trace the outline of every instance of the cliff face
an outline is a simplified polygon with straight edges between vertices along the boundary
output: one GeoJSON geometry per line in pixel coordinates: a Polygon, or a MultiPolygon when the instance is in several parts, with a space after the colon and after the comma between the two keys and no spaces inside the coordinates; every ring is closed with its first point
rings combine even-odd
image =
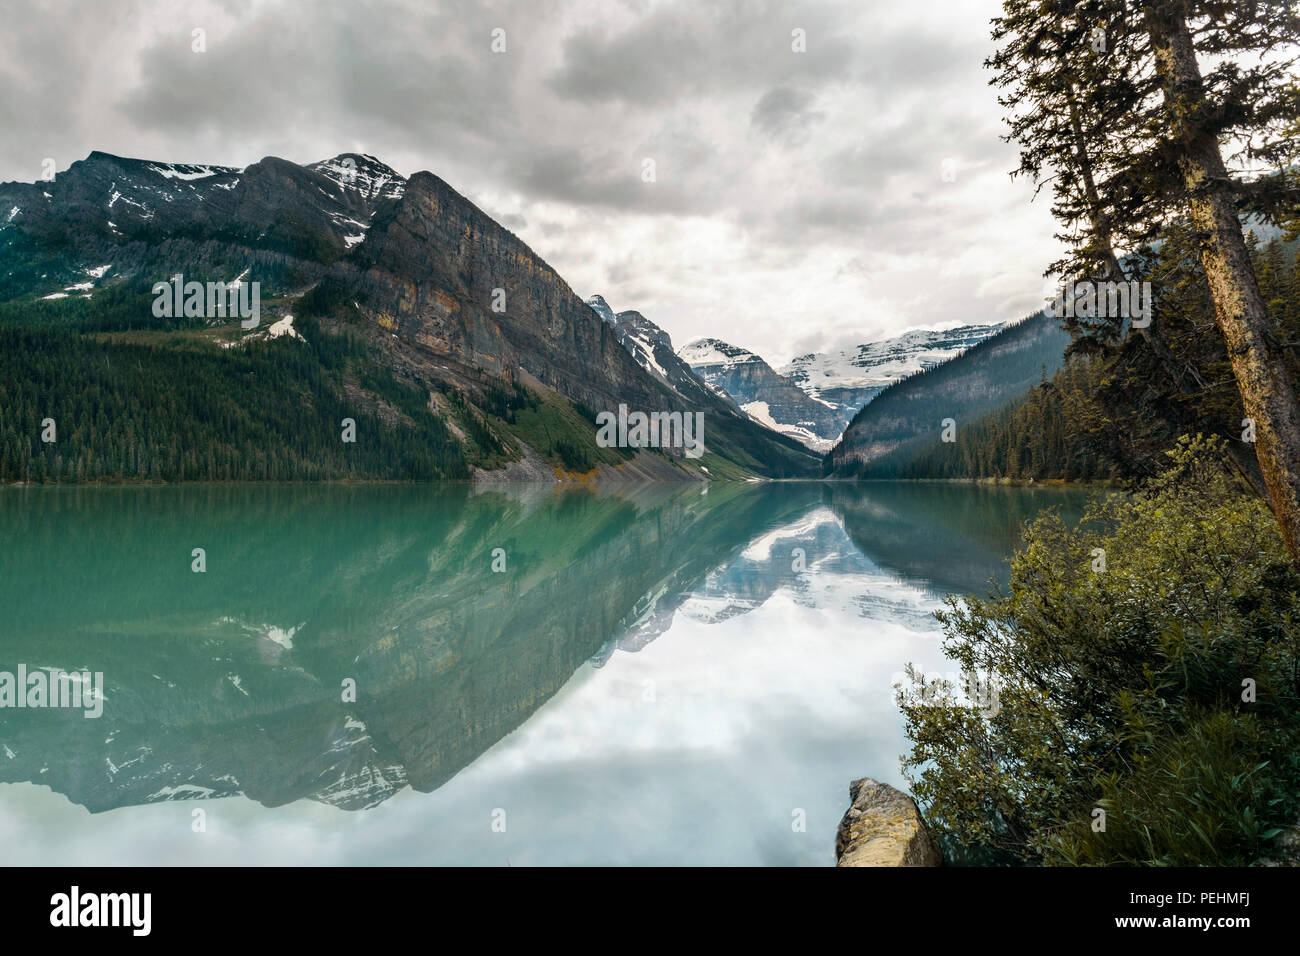
{"type": "Polygon", "coordinates": [[[378,216],[350,262],[359,272],[364,304],[380,327],[433,356],[446,356],[509,379],[523,368],[536,379],[594,410],[616,407],[620,401],[638,408],[663,408],[674,399],[650,380],[619,344],[615,335],[550,267],[525,244],[432,173],[412,175],[401,199],[378,216]]]}
{"type": "Polygon", "coordinates": [[[818,462],[792,441],[784,440],[746,418],[730,399],[707,388],[673,352],[668,335],[638,312],[612,313],[602,298],[603,311],[580,299],[567,283],[524,243],[431,173],[412,175],[400,200],[378,211],[366,238],[341,266],[357,272],[359,303],[378,328],[393,337],[399,360],[419,373],[437,377],[446,359],[509,381],[537,381],[593,412],[615,411],[621,403],[636,411],[697,411],[705,413],[705,447],[731,461],[780,475],[811,474],[818,462]]]}

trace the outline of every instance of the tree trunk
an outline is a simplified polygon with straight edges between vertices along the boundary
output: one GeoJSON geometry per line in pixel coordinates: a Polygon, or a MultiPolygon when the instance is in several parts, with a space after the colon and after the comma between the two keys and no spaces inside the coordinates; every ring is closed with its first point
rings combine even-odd
{"type": "Polygon", "coordinates": [[[1145,7],[1146,26],[1153,44],[1157,72],[1163,89],[1167,124],[1179,149],[1178,162],[1188,195],[1191,218],[1215,308],[1216,323],[1224,337],[1246,415],[1254,420],[1257,457],[1273,511],[1279,523],[1284,541],[1294,561],[1300,566],[1300,404],[1287,369],[1283,349],[1273,335],[1249,256],[1233,198],[1232,185],[1216,139],[1198,126],[1194,118],[1207,107],[1200,69],[1182,3],[1169,2],[1145,7]]]}
{"type": "MultiPolygon", "coordinates": [[[[1074,85],[1072,81],[1066,95],[1076,165],[1079,169],[1093,235],[1095,253],[1105,267],[1109,278],[1118,281],[1127,281],[1128,277],[1114,250],[1110,224],[1102,209],[1099,191],[1095,183],[1094,166],[1080,118],[1074,85]]],[[[1166,342],[1155,324],[1136,329],[1177,389],[1191,391],[1188,379],[1197,390],[1204,392],[1209,387],[1194,365],[1178,360],[1166,342]]],[[[1245,483],[1261,497],[1268,497],[1267,489],[1260,484],[1253,456],[1247,456],[1239,443],[1229,441],[1227,449],[1231,462],[1245,483]]]]}

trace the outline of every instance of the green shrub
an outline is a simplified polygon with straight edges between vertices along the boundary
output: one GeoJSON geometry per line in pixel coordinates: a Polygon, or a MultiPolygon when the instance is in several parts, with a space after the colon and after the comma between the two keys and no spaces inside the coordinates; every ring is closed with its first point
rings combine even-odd
{"type": "Polygon", "coordinates": [[[903,765],[940,838],[984,859],[1053,863],[1178,865],[1245,863],[1260,858],[1278,827],[1295,824],[1300,770],[1293,755],[1300,737],[1298,667],[1300,663],[1300,577],[1287,557],[1271,512],[1223,469],[1220,443],[1185,438],[1171,455],[1172,467],[1138,492],[1096,500],[1079,528],[1069,528],[1054,515],[1043,516],[1025,531],[1023,548],[1013,558],[1009,590],[986,599],[953,600],[941,616],[946,654],[965,672],[981,674],[998,690],[995,707],[935,706],[933,688],[924,700],[918,678],[903,693],[904,724],[915,745],[903,765]],[[1097,808],[1105,811],[1105,832],[1094,831],[1097,808]]]}

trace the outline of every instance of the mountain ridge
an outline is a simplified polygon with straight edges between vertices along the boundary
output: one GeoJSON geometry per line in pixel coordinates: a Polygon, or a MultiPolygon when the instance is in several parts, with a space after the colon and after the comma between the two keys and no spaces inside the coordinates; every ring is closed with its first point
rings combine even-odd
{"type": "Polygon", "coordinates": [[[946,329],[912,328],[894,337],[866,342],[853,350],[802,354],[778,370],[751,351],[714,337],[695,339],[678,351],[698,375],[715,388],[729,395],[753,419],[775,431],[792,436],[813,449],[825,454],[838,442],[855,415],[890,385],[915,373],[941,365],[1004,328],[1007,322],[959,325],[946,329]]]}

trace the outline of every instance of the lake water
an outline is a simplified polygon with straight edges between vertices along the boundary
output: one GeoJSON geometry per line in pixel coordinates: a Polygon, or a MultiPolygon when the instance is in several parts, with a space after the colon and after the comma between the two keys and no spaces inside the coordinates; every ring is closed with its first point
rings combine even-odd
{"type": "Polygon", "coordinates": [[[103,673],[104,703],[98,719],[72,708],[0,709],[0,844],[8,864],[829,864],[850,780],[867,775],[903,786],[898,759],[906,747],[890,682],[907,662],[946,672],[933,613],[947,593],[985,592],[1016,543],[1020,521],[1053,504],[1076,516],[1084,500],[1078,492],[944,485],[806,482],[554,490],[548,487],[317,486],[43,487],[0,490],[0,672],[44,667],[103,673]]]}

